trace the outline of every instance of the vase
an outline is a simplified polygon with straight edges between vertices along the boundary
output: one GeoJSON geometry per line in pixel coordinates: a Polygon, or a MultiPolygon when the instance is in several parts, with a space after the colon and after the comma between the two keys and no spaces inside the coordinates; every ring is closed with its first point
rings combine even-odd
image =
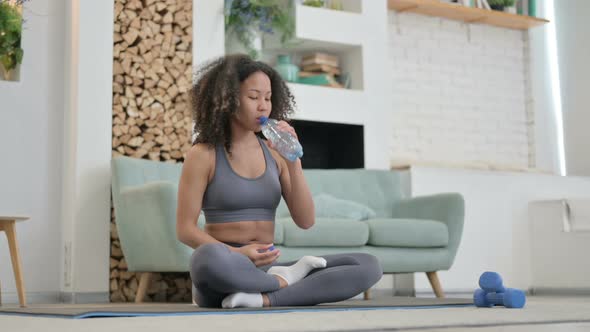
{"type": "Polygon", "coordinates": [[[290,55],[279,55],[277,59],[277,64],[274,68],[279,74],[283,79],[289,82],[296,82],[298,79],[299,71],[299,67],[292,63],[290,55]]]}
{"type": "Polygon", "coordinates": [[[9,81],[19,81],[20,79],[20,64],[18,64],[14,69],[8,70],[5,69],[4,66],[0,65],[0,80],[9,81]]]}
{"type": "Polygon", "coordinates": [[[256,27],[251,27],[247,29],[247,34],[253,37],[250,45],[245,45],[239,40],[235,29],[231,29],[228,31],[226,31],[225,40],[225,53],[228,54],[237,54],[235,53],[247,54],[256,60],[260,59],[262,51],[262,33],[256,27]]]}

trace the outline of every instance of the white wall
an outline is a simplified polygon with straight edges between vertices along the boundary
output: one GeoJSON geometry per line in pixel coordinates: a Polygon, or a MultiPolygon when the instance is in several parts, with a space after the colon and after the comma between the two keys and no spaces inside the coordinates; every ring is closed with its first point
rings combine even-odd
{"type": "Polygon", "coordinates": [[[590,2],[585,0],[558,1],[554,0],[555,6],[557,45],[561,87],[561,94],[564,125],[565,150],[567,174],[576,175],[590,175],[590,150],[588,146],[590,142],[590,95],[588,91],[590,87],[590,40],[588,36],[590,32],[590,22],[587,18],[590,14],[590,2]]]}
{"type": "Polygon", "coordinates": [[[207,61],[208,61],[225,54],[225,47],[224,43],[225,39],[224,14],[224,1],[198,0],[193,0],[193,48],[192,52],[193,56],[193,67],[197,68],[207,61]]]}
{"type": "Polygon", "coordinates": [[[108,301],[109,283],[110,237],[110,170],[112,127],[112,89],[114,1],[74,0],[68,4],[69,22],[66,31],[68,42],[66,90],[67,104],[64,116],[64,157],[63,180],[61,187],[63,191],[62,216],[62,228],[63,232],[61,270],[61,286],[63,301],[86,302],[108,301]]]}
{"type": "MultiPolygon", "coordinates": [[[[65,0],[27,2],[24,12],[25,22],[22,42],[24,57],[21,69],[20,82],[0,82],[0,215],[26,214],[32,218],[17,225],[17,235],[23,267],[25,285],[29,301],[55,301],[59,291],[60,251],[60,236],[61,173],[63,153],[62,144],[64,97],[64,62],[65,0]]],[[[0,234],[0,277],[4,303],[17,302],[16,289],[5,236],[0,234]]]]}
{"type": "Polygon", "coordinates": [[[525,49],[529,63],[529,78],[528,85],[530,89],[527,94],[527,111],[533,113],[534,125],[534,130],[532,134],[534,142],[534,151],[530,151],[538,169],[546,170],[554,174],[561,174],[560,157],[560,150],[563,146],[559,138],[559,123],[557,113],[559,100],[554,93],[555,83],[557,82],[556,73],[551,71],[554,52],[552,45],[554,44],[553,33],[555,26],[555,21],[547,15],[551,13],[548,1],[537,1],[537,15],[541,17],[549,17],[550,23],[529,30],[528,36],[529,44],[525,49]]]}
{"type": "Polygon", "coordinates": [[[529,151],[534,149],[529,145],[527,118],[525,106],[525,73],[527,64],[524,55],[526,40],[522,31],[477,24],[465,24],[455,21],[414,14],[389,11],[389,25],[390,77],[392,81],[393,104],[391,108],[394,117],[392,126],[393,146],[390,157],[397,161],[411,160],[463,164],[503,165],[513,167],[525,168],[529,166],[529,151]]]}
{"type": "MultiPolygon", "coordinates": [[[[3,105],[0,115],[0,142],[4,158],[0,171],[0,214],[12,215],[16,214],[29,215],[33,219],[18,225],[17,232],[24,273],[25,285],[29,302],[56,302],[61,299],[82,301],[108,300],[110,196],[110,177],[112,98],[112,47],[113,1],[73,0],[75,1],[27,2],[24,12],[27,21],[23,37],[24,61],[21,67],[21,81],[17,83],[0,82],[0,99],[3,105]],[[91,294],[86,300],[78,294],[91,294]],[[69,248],[68,256],[63,251],[67,244],[69,248]]],[[[4,303],[17,302],[15,285],[10,264],[0,264],[0,273],[4,303]]],[[[10,261],[4,237],[0,237],[0,241],[5,248],[0,250],[0,262],[10,261]]]]}
{"type": "MultiPolygon", "coordinates": [[[[433,161],[457,165],[492,165],[522,168],[529,166],[556,174],[560,174],[559,147],[555,97],[553,93],[555,79],[550,70],[552,55],[550,35],[556,21],[523,32],[477,24],[465,25],[454,21],[406,13],[397,14],[389,11],[389,75],[392,81],[393,147],[390,153],[393,161],[433,161]]],[[[548,1],[537,1],[537,15],[545,18],[549,14],[548,1]]],[[[576,64],[576,69],[590,68],[580,60],[576,64]]],[[[582,112],[578,112],[582,129],[585,123],[582,112]]],[[[579,84],[589,75],[576,75],[579,84]]],[[[590,154],[579,152],[577,158],[582,159],[590,154]]],[[[579,139],[579,145],[582,149],[585,141],[579,139]]],[[[577,53],[578,49],[567,52],[577,53]]]]}
{"type": "MultiPolygon", "coordinates": [[[[411,167],[412,197],[442,192],[459,192],[464,196],[466,209],[463,236],[454,264],[449,271],[438,274],[442,285],[446,292],[472,291],[476,288],[479,277],[484,271],[495,271],[501,274],[508,287],[527,289],[531,288],[530,237],[530,225],[528,219],[528,203],[537,200],[549,200],[565,198],[590,198],[590,177],[564,177],[552,175],[529,173],[498,172],[469,170],[417,167],[411,167]]],[[[417,273],[416,278],[416,292],[430,292],[430,287],[424,273],[417,273]]],[[[572,255],[572,259],[579,260],[579,256],[572,255]]]]}
{"type": "MultiPolygon", "coordinates": [[[[452,21],[408,14],[397,15],[390,13],[390,45],[394,101],[394,144],[392,159],[431,160],[467,165],[474,161],[490,164],[537,168],[555,174],[560,174],[557,106],[560,100],[553,95],[557,79],[551,70],[552,50],[551,32],[556,21],[531,29],[528,33],[477,25],[466,26],[452,21]],[[482,87],[491,90],[487,95],[477,97],[482,87]],[[495,92],[498,84],[506,85],[506,91],[495,92]],[[497,74],[477,66],[491,67],[497,74]]],[[[439,274],[445,291],[456,292],[471,291],[476,287],[479,275],[488,269],[501,272],[509,286],[527,289],[531,287],[530,244],[526,204],[531,200],[590,196],[590,179],[525,173],[492,172],[463,169],[412,167],[412,194],[419,195],[457,190],[466,198],[466,220],[463,239],[452,270],[439,274]]],[[[588,81],[587,67],[582,57],[569,60],[576,65],[569,77],[575,77],[580,90],[588,81]]],[[[578,101],[575,118],[578,130],[590,122],[580,107],[585,105],[579,90],[574,89],[578,101]]],[[[577,33],[569,31],[568,38],[572,38],[568,55],[578,52],[586,54],[586,45],[574,49],[573,42],[580,44],[580,27],[577,33]]],[[[415,274],[417,292],[431,292],[424,274],[415,274]]],[[[538,16],[545,17],[549,14],[548,1],[538,2],[538,16]]],[[[578,132],[574,141],[581,150],[587,140],[578,132]]],[[[579,165],[589,157],[587,151],[577,150],[579,165]]],[[[568,10],[582,10],[567,3],[568,10]]]]}

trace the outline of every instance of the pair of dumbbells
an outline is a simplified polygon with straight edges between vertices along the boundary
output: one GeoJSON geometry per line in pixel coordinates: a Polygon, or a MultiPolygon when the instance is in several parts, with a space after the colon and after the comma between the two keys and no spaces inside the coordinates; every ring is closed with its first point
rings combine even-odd
{"type": "Polygon", "coordinates": [[[521,308],[525,305],[526,299],[525,293],[522,290],[504,287],[501,276],[495,272],[485,272],[480,276],[479,283],[481,288],[476,290],[473,297],[474,303],[477,307],[491,307],[495,305],[504,306],[508,308],[521,308]]]}

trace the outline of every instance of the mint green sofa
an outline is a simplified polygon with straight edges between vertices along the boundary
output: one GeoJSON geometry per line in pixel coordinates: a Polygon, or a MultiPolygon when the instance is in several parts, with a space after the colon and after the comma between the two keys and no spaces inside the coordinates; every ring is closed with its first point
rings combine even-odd
{"type": "MultiPolygon", "coordinates": [[[[305,169],[304,173],[311,191],[320,204],[316,204],[316,223],[311,229],[303,230],[293,224],[283,199],[277,211],[274,243],[281,251],[280,261],[294,260],[304,255],[321,255],[348,252],[363,252],[375,255],[381,262],[385,273],[403,273],[426,272],[435,293],[439,298],[444,296],[435,271],[450,269],[452,265],[461,239],[464,219],[464,202],[462,196],[456,193],[446,193],[414,198],[403,197],[399,173],[391,171],[358,169],[350,170],[327,170],[305,169]],[[320,202],[319,198],[329,198],[320,202]]],[[[129,271],[146,272],[141,277],[136,302],[141,302],[151,272],[189,271],[189,259],[193,250],[177,240],[175,231],[177,187],[182,165],[124,157],[117,157],[112,160],[112,193],[116,222],[121,245],[129,271]]],[[[203,227],[205,221],[202,215],[198,221],[199,227],[203,227]]]]}

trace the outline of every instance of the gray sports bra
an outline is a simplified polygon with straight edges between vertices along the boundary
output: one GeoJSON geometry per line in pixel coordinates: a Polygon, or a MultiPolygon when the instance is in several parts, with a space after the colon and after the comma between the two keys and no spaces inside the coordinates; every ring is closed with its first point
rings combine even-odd
{"type": "Polygon", "coordinates": [[[259,220],[274,221],[276,209],[281,200],[281,186],[279,180],[278,166],[264,142],[259,138],[257,138],[262,148],[265,160],[265,171],[261,176],[252,179],[243,177],[235,173],[226,157],[223,145],[217,145],[216,150],[216,159],[215,172],[212,180],[208,185],[204,194],[202,207],[207,223],[216,223],[259,220]]]}

